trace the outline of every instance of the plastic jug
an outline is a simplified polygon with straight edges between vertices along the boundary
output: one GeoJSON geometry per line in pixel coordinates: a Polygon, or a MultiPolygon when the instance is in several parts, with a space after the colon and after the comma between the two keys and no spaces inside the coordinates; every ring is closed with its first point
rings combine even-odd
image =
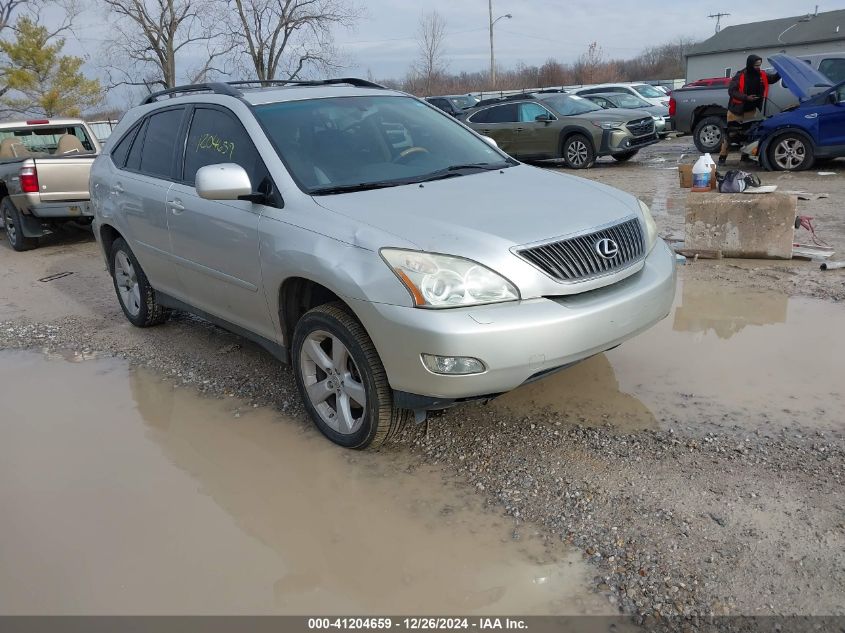
{"type": "Polygon", "coordinates": [[[692,192],[706,192],[711,190],[711,165],[715,164],[709,154],[704,154],[697,160],[692,169],[692,192]]]}

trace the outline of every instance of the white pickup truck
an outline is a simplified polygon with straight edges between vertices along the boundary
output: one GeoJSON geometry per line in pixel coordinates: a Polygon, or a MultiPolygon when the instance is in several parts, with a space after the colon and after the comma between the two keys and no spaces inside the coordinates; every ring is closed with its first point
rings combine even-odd
{"type": "Polygon", "coordinates": [[[0,124],[0,216],[10,246],[18,252],[38,247],[38,238],[53,232],[59,225],[69,221],[87,224],[92,221],[88,184],[91,165],[101,148],[94,134],[81,119],[37,119],[0,124]]]}

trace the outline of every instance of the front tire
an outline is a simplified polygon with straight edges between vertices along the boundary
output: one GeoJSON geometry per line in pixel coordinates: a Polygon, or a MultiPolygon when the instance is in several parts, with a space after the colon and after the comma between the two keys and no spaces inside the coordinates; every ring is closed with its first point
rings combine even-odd
{"type": "Polygon", "coordinates": [[[712,153],[720,151],[725,131],[725,121],[723,117],[717,116],[707,116],[700,121],[695,127],[693,134],[694,143],[699,152],[704,153],[712,153]]]}
{"type": "Polygon", "coordinates": [[[18,210],[8,197],[3,199],[0,205],[0,214],[6,234],[7,240],[12,249],[18,252],[21,252],[37,248],[39,239],[25,236],[23,232],[22,221],[18,210]]]}
{"type": "Polygon", "coordinates": [[[170,312],[158,304],[156,300],[155,293],[138,261],[126,242],[122,238],[118,238],[113,243],[110,256],[111,269],[114,287],[121,307],[127,319],[137,327],[149,327],[165,322],[170,312]]]}
{"type": "Polygon", "coordinates": [[[616,161],[620,162],[624,162],[629,160],[637,154],[639,150],[629,150],[631,151],[621,152],[616,154],[612,154],[612,156],[616,161]]]}
{"type": "Polygon", "coordinates": [[[292,363],[297,384],[307,411],[318,428],[329,440],[343,447],[359,449],[378,446],[400,432],[409,418],[410,412],[395,408],[385,370],[371,339],[363,327],[341,302],[320,305],[306,313],[296,325],[293,338],[292,363]]]}
{"type": "Polygon", "coordinates": [[[563,144],[562,153],[564,161],[569,168],[576,169],[583,169],[591,167],[595,162],[595,152],[591,140],[582,134],[574,134],[566,139],[563,144]]]}
{"type": "Polygon", "coordinates": [[[768,160],[774,170],[783,171],[800,171],[808,169],[814,164],[814,151],[811,143],[802,135],[794,133],[786,133],[774,139],[770,144],[768,150],[768,160]]]}

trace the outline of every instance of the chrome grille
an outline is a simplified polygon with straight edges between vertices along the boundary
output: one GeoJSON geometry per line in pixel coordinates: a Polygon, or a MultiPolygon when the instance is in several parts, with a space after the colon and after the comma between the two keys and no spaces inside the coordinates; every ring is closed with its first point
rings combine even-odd
{"type": "Polygon", "coordinates": [[[567,282],[581,281],[611,273],[624,268],[642,258],[644,253],[644,242],[640,222],[636,217],[621,223],[591,233],[519,250],[516,253],[556,280],[567,282]],[[612,240],[618,247],[618,254],[608,259],[599,255],[597,244],[604,239],[612,240]]]}
{"type": "Polygon", "coordinates": [[[629,121],[626,125],[629,131],[635,136],[649,135],[654,133],[654,122],[653,118],[649,117],[641,119],[629,121]]]}

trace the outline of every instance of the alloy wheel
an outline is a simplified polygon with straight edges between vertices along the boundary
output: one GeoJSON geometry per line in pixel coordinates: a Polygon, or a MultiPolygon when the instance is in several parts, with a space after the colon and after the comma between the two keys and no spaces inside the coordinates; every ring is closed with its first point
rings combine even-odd
{"type": "Polygon", "coordinates": [[[120,297],[121,301],[126,309],[132,316],[136,316],[140,313],[141,307],[141,300],[140,289],[135,268],[126,253],[121,250],[116,253],[114,271],[115,281],[120,297]]]}
{"type": "Polygon", "coordinates": [[[567,152],[566,159],[574,166],[580,166],[586,163],[589,151],[585,143],[580,140],[572,141],[567,148],[567,152]]]}
{"type": "Polygon", "coordinates": [[[357,432],[364,421],[367,401],[366,390],[357,366],[348,349],[338,337],[321,330],[309,333],[302,345],[299,362],[307,396],[325,424],[338,433],[347,435],[357,432]]]}
{"type": "Polygon", "coordinates": [[[803,141],[794,137],[787,137],[778,142],[774,151],[774,159],[776,164],[783,170],[793,170],[799,167],[806,159],[806,147],[803,141]]]}
{"type": "Polygon", "coordinates": [[[714,124],[710,124],[703,127],[700,132],[700,139],[703,145],[710,147],[717,147],[720,145],[722,138],[722,132],[720,127],[714,124]]]}

